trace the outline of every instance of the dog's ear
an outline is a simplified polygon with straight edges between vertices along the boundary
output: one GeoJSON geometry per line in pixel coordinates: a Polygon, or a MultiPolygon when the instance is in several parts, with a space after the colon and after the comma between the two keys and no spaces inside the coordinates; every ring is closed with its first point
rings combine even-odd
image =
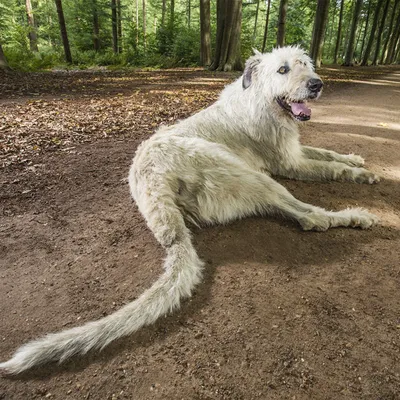
{"type": "Polygon", "coordinates": [[[253,77],[256,71],[257,67],[261,60],[262,59],[258,56],[262,54],[260,53],[248,59],[246,63],[242,79],[242,85],[243,89],[246,89],[251,85],[253,77]]]}

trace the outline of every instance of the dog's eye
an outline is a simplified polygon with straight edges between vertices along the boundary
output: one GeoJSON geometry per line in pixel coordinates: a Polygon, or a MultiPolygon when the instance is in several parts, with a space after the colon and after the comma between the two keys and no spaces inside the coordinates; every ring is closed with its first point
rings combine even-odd
{"type": "Polygon", "coordinates": [[[289,72],[289,67],[287,66],[281,66],[278,70],[277,72],[281,74],[287,74],[285,73],[289,72]]]}

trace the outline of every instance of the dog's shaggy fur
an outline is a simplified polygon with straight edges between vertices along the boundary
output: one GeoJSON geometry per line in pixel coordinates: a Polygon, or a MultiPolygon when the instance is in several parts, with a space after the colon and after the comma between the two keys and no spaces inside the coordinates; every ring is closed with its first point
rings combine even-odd
{"type": "Polygon", "coordinates": [[[138,148],[130,172],[129,181],[132,194],[149,227],[166,251],[165,272],[154,285],[134,301],[113,314],[98,321],[50,335],[22,346],[10,360],[0,365],[0,369],[8,373],[19,373],[36,365],[50,361],[62,361],[73,355],[85,353],[92,349],[102,349],[115,339],[131,333],[178,307],[182,298],[189,296],[201,279],[203,265],[192,245],[185,219],[195,224],[226,223],[232,220],[255,214],[279,214],[297,221],[303,229],[323,231],[331,227],[346,226],[368,228],[378,220],[375,216],[361,209],[349,209],[336,212],[328,211],[299,201],[270,176],[274,175],[301,180],[334,180],[373,183],[379,180],[377,176],[362,168],[363,158],[353,155],[341,155],[331,151],[300,145],[297,121],[310,119],[310,111],[305,100],[319,97],[323,83],[315,72],[308,56],[298,47],[287,47],[274,50],[269,54],[256,54],[248,60],[243,76],[224,89],[217,103],[171,127],[161,129],[138,148]]]}

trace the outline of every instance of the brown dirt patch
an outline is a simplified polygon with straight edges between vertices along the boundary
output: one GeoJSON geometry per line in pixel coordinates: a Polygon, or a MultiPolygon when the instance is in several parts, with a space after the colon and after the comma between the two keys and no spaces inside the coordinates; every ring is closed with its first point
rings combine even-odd
{"type": "MultiPolygon", "coordinates": [[[[335,210],[350,206],[363,206],[378,214],[383,223],[371,230],[336,229],[323,233],[301,232],[297,225],[281,219],[253,218],[231,224],[195,231],[195,246],[207,265],[204,282],[180,311],[108,347],[105,351],[72,360],[60,366],[44,366],[21,377],[0,380],[0,399],[316,399],[397,399],[400,392],[400,297],[399,293],[400,203],[400,117],[400,72],[395,69],[342,69],[322,70],[324,76],[354,82],[330,84],[320,102],[313,107],[313,121],[303,126],[303,143],[329,148],[344,153],[353,151],[367,158],[367,167],[386,178],[375,186],[334,183],[282,182],[301,200],[335,210]]],[[[162,252],[131,200],[125,178],[137,144],[151,133],[154,125],[175,120],[209,103],[232,76],[182,70],[175,73],[144,72],[112,73],[92,83],[100,75],[80,73],[70,78],[52,73],[36,79],[9,78],[3,85],[1,109],[4,137],[16,132],[27,141],[17,140],[2,152],[0,248],[0,359],[6,360],[19,345],[40,335],[102,317],[138,296],[161,272],[162,252]],[[65,123],[63,130],[53,111],[60,113],[65,123]],[[60,143],[46,146],[56,136],[60,143]],[[23,121],[11,122],[21,114],[23,121]]]]}

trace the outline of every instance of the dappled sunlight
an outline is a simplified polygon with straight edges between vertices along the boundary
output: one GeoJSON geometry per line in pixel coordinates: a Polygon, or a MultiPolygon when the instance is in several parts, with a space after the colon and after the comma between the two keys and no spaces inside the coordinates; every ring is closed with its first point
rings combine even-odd
{"type": "Polygon", "coordinates": [[[380,136],[372,136],[360,134],[345,132],[331,132],[335,135],[345,137],[350,137],[359,139],[360,138],[373,142],[386,144],[390,143],[398,145],[399,141],[397,140],[379,137],[380,136]]]}
{"type": "Polygon", "coordinates": [[[380,80],[368,81],[356,80],[350,79],[352,80],[347,80],[347,82],[356,83],[365,85],[382,86],[391,86],[395,85],[396,86],[400,86],[400,82],[396,81],[386,80],[380,80]]]}
{"type": "Polygon", "coordinates": [[[400,166],[395,167],[391,166],[390,169],[385,168],[384,173],[384,175],[391,179],[396,181],[400,181],[400,166]]]}
{"type": "MultiPolygon", "coordinates": [[[[387,122],[383,119],[372,121],[366,121],[362,118],[358,117],[353,118],[349,117],[338,117],[332,116],[331,118],[327,117],[315,118],[313,122],[315,123],[319,123],[335,125],[339,124],[342,125],[352,125],[352,126],[356,125],[361,127],[376,128],[377,132],[384,130],[396,131],[400,131],[400,124],[398,123],[387,122]]],[[[400,141],[400,134],[399,139],[400,141]]]]}
{"type": "Polygon", "coordinates": [[[375,127],[378,129],[385,128],[393,130],[400,130],[400,123],[398,110],[394,110],[384,106],[378,107],[367,103],[364,105],[357,105],[349,104],[341,98],[339,104],[335,101],[328,104],[321,102],[314,106],[315,110],[313,114],[313,122],[347,125],[354,125],[370,127],[375,127]]]}

